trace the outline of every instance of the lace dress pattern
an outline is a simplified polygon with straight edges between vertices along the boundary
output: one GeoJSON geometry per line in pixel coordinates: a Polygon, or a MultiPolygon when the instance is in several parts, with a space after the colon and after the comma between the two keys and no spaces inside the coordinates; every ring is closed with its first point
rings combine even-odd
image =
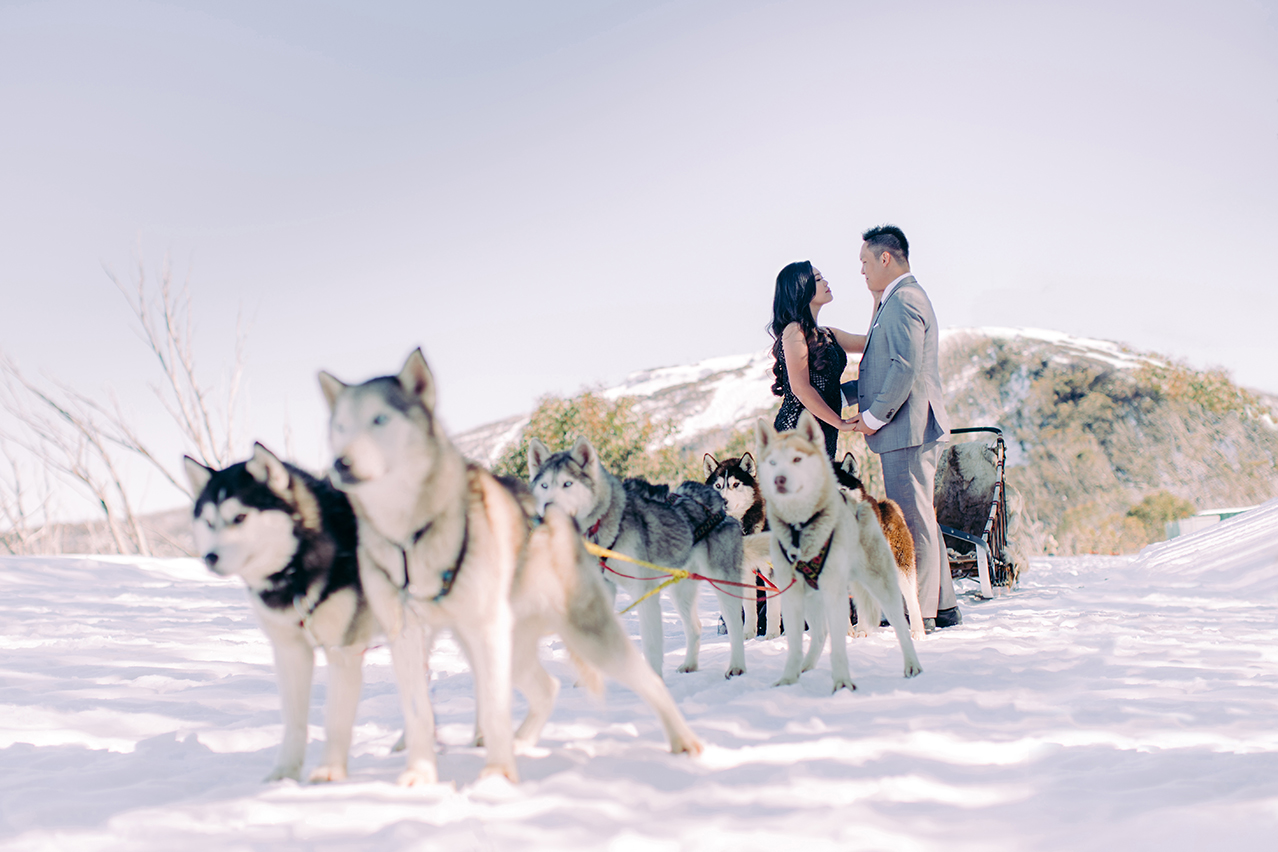
{"type": "MultiPolygon", "coordinates": [[[[828,405],[836,412],[842,412],[840,379],[847,364],[847,356],[828,329],[820,328],[817,334],[817,343],[809,348],[809,380],[811,385],[828,405]],[[820,369],[816,367],[817,361],[824,361],[820,369]]],[[[783,378],[785,392],[780,409],[773,424],[778,431],[794,429],[804,408],[803,403],[792,393],[787,374],[783,378]]],[[[833,460],[836,450],[838,429],[818,419],[824,434],[828,456],[833,460]]]]}

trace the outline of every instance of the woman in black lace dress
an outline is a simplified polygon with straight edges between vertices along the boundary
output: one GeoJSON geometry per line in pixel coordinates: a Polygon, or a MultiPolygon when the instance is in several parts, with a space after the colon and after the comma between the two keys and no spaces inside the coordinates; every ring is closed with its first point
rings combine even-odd
{"type": "Polygon", "coordinates": [[[773,346],[775,382],[771,391],[784,399],[774,424],[779,431],[794,429],[804,407],[821,422],[829,457],[834,460],[838,431],[852,431],[852,423],[841,417],[840,377],[847,364],[847,353],[863,352],[866,336],[850,334],[841,330],[817,325],[819,310],[834,298],[825,279],[807,260],[787,265],[777,277],[772,320],[767,328],[775,341],[773,346]]]}

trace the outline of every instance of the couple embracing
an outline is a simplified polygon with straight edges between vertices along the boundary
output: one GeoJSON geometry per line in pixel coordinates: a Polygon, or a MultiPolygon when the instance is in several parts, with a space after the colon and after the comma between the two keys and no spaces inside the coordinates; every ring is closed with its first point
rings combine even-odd
{"type": "Polygon", "coordinates": [[[886,224],[863,232],[860,254],[863,275],[874,300],[873,321],[864,336],[816,324],[820,310],[834,298],[827,282],[808,260],[789,264],[778,275],[769,331],[774,338],[774,393],[784,398],[774,426],[779,430],[793,429],[805,407],[822,423],[828,456],[834,458],[838,431],[855,431],[863,434],[870,449],[880,455],[887,497],[900,505],[914,540],[920,603],[926,631],[961,623],[944,546],[937,526],[933,504],[934,477],[942,444],[949,436],[938,366],[939,331],[930,301],[910,271],[908,241],[900,228],[886,224]],[[844,420],[840,380],[849,353],[861,355],[856,393],[859,412],[844,420]]]}

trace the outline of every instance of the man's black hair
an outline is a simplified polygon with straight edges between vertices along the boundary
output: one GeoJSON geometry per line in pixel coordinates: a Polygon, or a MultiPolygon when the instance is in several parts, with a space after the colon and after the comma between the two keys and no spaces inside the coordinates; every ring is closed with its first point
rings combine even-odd
{"type": "Polygon", "coordinates": [[[877,255],[886,250],[900,263],[908,263],[909,255],[909,244],[904,232],[897,226],[885,224],[868,229],[862,234],[862,238],[877,255]]]}

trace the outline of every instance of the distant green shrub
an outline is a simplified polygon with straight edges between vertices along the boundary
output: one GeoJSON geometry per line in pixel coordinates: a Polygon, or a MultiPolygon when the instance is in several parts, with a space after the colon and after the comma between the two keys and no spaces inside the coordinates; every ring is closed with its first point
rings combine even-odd
{"type": "Polygon", "coordinates": [[[1196,511],[1192,502],[1174,495],[1164,489],[1147,496],[1127,512],[1127,517],[1132,518],[1143,524],[1146,530],[1148,542],[1157,542],[1165,539],[1167,523],[1193,516],[1196,511]]]}
{"type": "Polygon", "coordinates": [[[635,397],[622,397],[611,400],[592,390],[571,398],[549,395],[541,398],[519,440],[506,449],[493,468],[495,473],[528,479],[527,452],[531,437],[537,437],[553,451],[567,450],[581,436],[587,438],[598,452],[604,467],[619,477],[641,477],[653,482],[676,482],[700,476],[700,461],[689,453],[660,443],[675,430],[674,424],[657,424],[647,415],[637,409],[635,397]]]}

